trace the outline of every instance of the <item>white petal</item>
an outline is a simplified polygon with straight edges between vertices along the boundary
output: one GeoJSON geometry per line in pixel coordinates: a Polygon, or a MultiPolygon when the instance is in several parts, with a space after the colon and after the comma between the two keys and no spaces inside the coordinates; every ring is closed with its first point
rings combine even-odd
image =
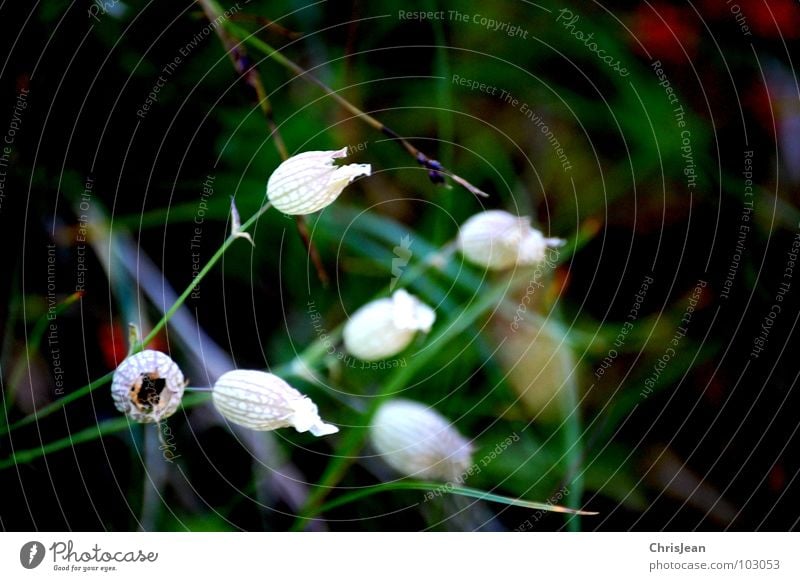
{"type": "Polygon", "coordinates": [[[545,257],[546,244],[544,236],[538,230],[531,230],[519,245],[519,251],[518,264],[535,264],[542,261],[545,257]]]}
{"type": "Polygon", "coordinates": [[[383,298],[372,301],[358,309],[346,323],[343,332],[344,345],[348,352],[360,359],[367,361],[376,361],[394,356],[404,350],[413,340],[418,331],[428,332],[435,320],[435,311],[402,289],[395,292],[391,298],[383,298]]]}
{"type": "Polygon", "coordinates": [[[491,210],[471,216],[459,229],[458,243],[462,254],[472,262],[482,266],[494,269],[503,269],[511,267],[516,263],[517,255],[517,245],[520,238],[519,229],[519,218],[503,211],[491,210]]]}
{"type": "Polygon", "coordinates": [[[536,264],[545,260],[547,248],[558,248],[565,244],[564,240],[556,238],[545,238],[539,230],[530,229],[529,233],[522,241],[519,246],[519,253],[518,264],[525,265],[536,264]]]}
{"type": "Polygon", "coordinates": [[[429,332],[435,320],[435,311],[426,305],[403,289],[400,289],[394,293],[392,297],[393,307],[393,318],[395,326],[399,329],[411,330],[416,331],[429,332]]]}
{"type": "Polygon", "coordinates": [[[357,310],[346,323],[343,332],[343,338],[345,347],[348,352],[358,358],[367,361],[375,361],[391,357],[402,351],[410,344],[414,337],[414,331],[402,329],[398,329],[394,322],[394,309],[392,299],[388,298],[383,298],[368,303],[357,310]]]}
{"type": "Polygon", "coordinates": [[[313,213],[329,205],[340,195],[344,188],[358,176],[370,175],[372,167],[368,164],[352,164],[338,167],[333,164],[335,159],[346,157],[348,148],[334,151],[310,151],[293,156],[279,165],[270,177],[267,186],[267,194],[270,201],[278,210],[286,214],[296,215],[313,213]]]}
{"type": "Polygon", "coordinates": [[[386,401],[377,411],[370,430],[370,440],[372,445],[385,461],[400,474],[423,479],[445,481],[458,481],[465,474],[472,464],[472,446],[445,418],[432,409],[418,402],[401,399],[386,401]]]}
{"type": "Polygon", "coordinates": [[[544,238],[541,232],[531,227],[529,218],[516,216],[501,210],[489,210],[470,217],[459,229],[458,243],[462,254],[471,262],[490,269],[499,270],[510,268],[514,266],[527,266],[544,261],[546,248],[560,246],[563,242],[557,239],[544,238]]]}
{"type": "Polygon", "coordinates": [[[293,427],[300,432],[310,431],[315,435],[324,435],[337,432],[338,428],[324,423],[318,415],[317,406],[309,399],[280,378],[270,373],[252,370],[235,370],[223,374],[217,381],[212,391],[213,401],[216,408],[227,420],[251,429],[261,431],[268,431],[285,427],[293,427]]]}
{"type": "Polygon", "coordinates": [[[317,406],[307,397],[302,399],[291,402],[294,412],[289,420],[294,428],[299,432],[309,431],[316,436],[320,436],[333,434],[339,431],[338,427],[324,422],[319,416],[317,406]]]}

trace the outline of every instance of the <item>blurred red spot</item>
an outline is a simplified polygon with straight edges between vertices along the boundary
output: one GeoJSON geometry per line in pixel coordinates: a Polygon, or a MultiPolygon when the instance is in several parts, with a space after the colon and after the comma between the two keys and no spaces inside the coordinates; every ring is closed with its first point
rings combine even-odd
{"type": "Polygon", "coordinates": [[[720,405],[725,395],[725,387],[722,382],[712,378],[709,382],[705,392],[705,396],[713,405],[720,405]]]}
{"type": "Polygon", "coordinates": [[[786,471],[781,463],[776,462],[770,470],[768,477],[768,486],[771,491],[775,492],[779,492],[784,489],[786,481],[786,471]]]}
{"type": "Polygon", "coordinates": [[[700,12],[704,18],[720,18],[729,13],[729,9],[726,3],[726,0],[702,0],[700,12]]]}
{"type": "Polygon", "coordinates": [[[633,18],[632,29],[639,43],[643,45],[652,58],[675,62],[680,62],[693,57],[698,39],[696,25],[690,20],[695,17],[693,12],[683,8],[661,3],[654,3],[650,6],[642,4],[635,13],[633,18]]]}
{"type": "Polygon", "coordinates": [[[800,34],[800,4],[793,0],[703,0],[701,12],[704,17],[713,18],[723,21],[730,21],[744,31],[745,26],[750,30],[754,36],[779,38],[779,34],[788,38],[797,38],[800,34]]]}
{"type": "Polygon", "coordinates": [[[98,332],[98,336],[102,354],[107,367],[112,368],[116,368],[121,361],[125,358],[128,349],[126,334],[119,325],[104,324],[99,327],[98,332]]]}
{"type": "MultiPolygon", "coordinates": [[[[127,328],[123,328],[118,325],[104,324],[99,327],[98,334],[102,355],[106,364],[110,368],[115,368],[124,360],[128,353],[129,349],[127,328]]],[[[145,348],[164,352],[168,352],[166,338],[163,332],[160,332],[147,344],[145,348]]]]}
{"type": "Polygon", "coordinates": [[[163,331],[161,331],[149,342],[146,348],[154,350],[161,351],[165,353],[169,353],[168,344],[165,335],[163,331]]]}
{"type": "Polygon", "coordinates": [[[570,281],[570,273],[568,267],[561,265],[555,270],[554,279],[554,283],[551,287],[553,296],[548,297],[554,300],[566,291],[570,281]]]}
{"type": "Polygon", "coordinates": [[[16,82],[16,92],[18,93],[25,92],[29,91],[30,81],[30,77],[26,74],[22,74],[17,77],[16,82]]]}
{"type": "Polygon", "coordinates": [[[742,0],[741,5],[746,18],[751,21],[754,32],[757,36],[778,38],[780,36],[791,38],[798,38],[800,31],[800,4],[795,0],[742,0]]]}

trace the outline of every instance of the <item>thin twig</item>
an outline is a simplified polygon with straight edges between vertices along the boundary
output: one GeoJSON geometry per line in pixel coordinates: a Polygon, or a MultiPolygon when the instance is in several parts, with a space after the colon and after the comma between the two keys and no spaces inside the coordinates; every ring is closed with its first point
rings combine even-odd
{"type": "Polygon", "coordinates": [[[291,30],[261,15],[243,14],[231,14],[230,19],[238,21],[251,21],[259,23],[264,28],[270,28],[275,30],[279,34],[294,40],[303,36],[303,33],[291,30]]]}
{"type": "MultiPolygon", "coordinates": [[[[362,110],[343,97],[309,72],[291,60],[267,43],[248,31],[240,27],[229,19],[222,19],[222,26],[216,30],[225,27],[235,37],[242,39],[237,46],[247,43],[257,48],[270,58],[304,79],[319,87],[324,93],[333,99],[357,118],[396,141],[413,157],[418,164],[428,170],[431,181],[437,184],[445,183],[444,175],[448,177],[474,195],[482,197],[488,197],[488,195],[465,179],[446,168],[437,160],[430,157],[417,148],[406,139],[371,115],[362,110]]],[[[209,16],[218,17],[224,13],[216,0],[197,0],[204,8],[209,16]]]]}
{"type": "MultiPolygon", "coordinates": [[[[275,120],[272,106],[257,68],[251,62],[243,46],[228,34],[224,27],[218,26],[214,28],[236,71],[255,94],[255,100],[261,111],[280,157],[284,161],[289,158],[289,153],[275,120]]],[[[318,251],[309,236],[305,216],[296,216],[296,225],[301,238],[315,267],[319,280],[326,287],[329,279],[323,265],[318,251]]],[[[214,2],[207,0],[197,0],[209,21],[214,22],[223,14],[219,6],[214,2]]]]}

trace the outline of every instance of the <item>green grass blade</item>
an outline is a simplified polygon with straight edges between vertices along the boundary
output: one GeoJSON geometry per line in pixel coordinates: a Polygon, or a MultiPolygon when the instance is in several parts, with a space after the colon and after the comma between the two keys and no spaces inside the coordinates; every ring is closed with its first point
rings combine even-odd
{"type": "Polygon", "coordinates": [[[369,496],[383,492],[397,490],[415,490],[435,492],[439,494],[451,494],[522,508],[552,512],[589,516],[599,514],[596,512],[580,510],[552,504],[526,500],[500,495],[474,488],[445,484],[417,481],[407,481],[405,482],[392,482],[366,488],[345,494],[321,506],[318,512],[322,513],[338,507],[358,501],[369,496]]]}
{"type": "MultiPolygon", "coordinates": [[[[439,351],[464,332],[481,316],[499,303],[514,285],[521,280],[527,280],[524,276],[517,279],[496,285],[483,293],[477,294],[477,298],[460,313],[440,327],[440,331],[431,335],[428,348],[423,351],[406,367],[402,368],[387,381],[373,399],[370,408],[365,416],[365,426],[387,394],[398,392],[412,380],[418,369],[438,355],[439,351]]],[[[359,449],[363,446],[366,436],[366,430],[353,428],[344,436],[337,454],[329,464],[314,491],[309,495],[306,505],[300,512],[293,528],[297,530],[302,528],[305,520],[313,517],[328,494],[344,475],[359,449]]]]}
{"type": "Polygon", "coordinates": [[[113,372],[110,372],[105,375],[49,404],[17,421],[7,426],[0,427],[0,435],[4,435],[16,429],[40,420],[50,415],[70,403],[87,395],[95,389],[100,387],[110,382],[113,376],[113,372]]]}
{"type": "Polygon", "coordinates": [[[8,458],[0,460],[0,471],[16,465],[25,464],[45,455],[75,446],[122,430],[129,426],[130,422],[127,417],[121,417],[102,422],[80,431],[39,447],[18,451],[8,458]]]}
{"type": "MultiPolygon", "coordinates": [[[[0,460],[0,471],[16,465],[29,463],[50,453],[55,452],[97,439],[124,430],[132,424],[127,417],[120,417],[104,421],[75,433],[38,447],[14,452],[10,457],[0,460]]],[[[197,406],[211,398],[209,393],[199,393],[186,396],[182,402],[182,408],[187,409],[197,406]]]]}

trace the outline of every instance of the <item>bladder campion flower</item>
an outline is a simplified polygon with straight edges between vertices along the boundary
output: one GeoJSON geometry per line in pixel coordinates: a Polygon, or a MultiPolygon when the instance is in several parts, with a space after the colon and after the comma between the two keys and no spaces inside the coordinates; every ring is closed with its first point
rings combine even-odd
{"type": "Polygon", "coordinates": [[[498,361],[507,371],[507,383],[518,393],[521,406],[538,422],[556,424],[575,411],[578,397],[578,379],[579,371],[572,347],[562,326],[551,318],[544,318],[539,315],[527,313],[521,319],[514,332],[508,333],[509,321],[503,318],[497,318],[490,327],[497,341],[502,341],[502,346],[497,352],[498,361]]]}
{"type": "Polygon", "coordinates": [[[172,415],[176,410],[182,398],[186,382],[178,365],[166,354],[153,350],[145,350],[128,357],[120,364],[114,372],[111,389],[116,408],[134,421],[142,423],[156,423],[172,415]]]}
{"type": "Polygon", "coordinates": [[[429,480],[452,482],[456,480],[466,472],[472,464],[472,445],[451,424],[446,418],[427,406],[411,400],[395,399],[383,403],[376,412],[370,431],[370,441],[373,447],[392,468],[402,475],[429,480]]]}
{"type": "Polygon", "coordinates": [[[267,186],[267,196],[274,207],[285,214],[296,215],[310,214],[327,206],[336,200],[346,186],[359,176],[371,174],[371,166],[367,164],[352,164],[340,166],[334,165],[334,159],[347,157],[347,147],[337,151],[308,151],[291,157],[279,165],[269,178],[267,186]]]}
{"type": "Polygon", "coordinates": [[[531,226],[529,218],[515,216],[503,210],[489,210],[472,216],[461,226],[458,236],[458,246],[465,258],[478,265],[495,270],[501,270],[515,266],[524,266],[536,264],[544,260],[546,249],[561,246],[565,241],[555,238],[547,238],[538,230],[531,226]]]}
{"type": "Polygon", "coordinates": [[[343,336],[345,347],[349,353],[360,359],[367,361],[375,361],[396,355],[405,349],[412,341],[418,331],[429,332],[436,318],[434,310],[403,289],[397,291],[389,298],[381,298],[368,303],[360,308],[353,314],[344,327],[343,336]]]}
{"type": "Polygon", "coordinates": [[[323,436],[338,432],[338,427],[323,422],[318,413],[318,409],[312,400],[302,394],[276,375],[260,371],[250,370],[233,370],[222,375],[216,382],[212,390],[213,402],[218,411],[230,422],[258,431],[268,431],[286,427],[293,427],[299,432],[309,431],[316,436],[323,436]]]}

